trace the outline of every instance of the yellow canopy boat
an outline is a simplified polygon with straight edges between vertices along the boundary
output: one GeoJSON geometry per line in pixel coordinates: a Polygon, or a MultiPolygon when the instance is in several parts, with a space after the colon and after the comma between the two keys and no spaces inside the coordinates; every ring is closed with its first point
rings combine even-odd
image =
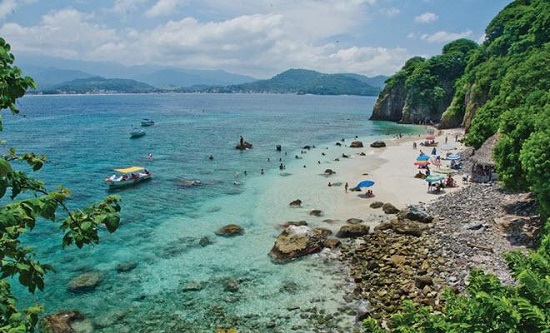
{"type": "Polygon", "coordinates": [[[117,168],[113,170],[119,174],[114,174],[110,177],[106,178],[105,181],[108,185],[110,189],[122,188],[128,186],[135,185],[146,180],[151,179],[152,175],[149,170],[144,167],[136,166],[124,168],[117,168]]]}

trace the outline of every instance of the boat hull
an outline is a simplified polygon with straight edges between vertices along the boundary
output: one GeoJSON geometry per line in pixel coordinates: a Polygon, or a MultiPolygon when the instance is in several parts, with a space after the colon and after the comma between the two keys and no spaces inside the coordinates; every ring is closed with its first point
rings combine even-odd
{"type": "Polygon", "coordinates": [[[134,179],[120,180],[106,180],[106,184],[107,183],[110,190],[113,189],[118,189],[130,187],[134,186],[142,182],[144,182],[151,179],[153,175],[144,175],[134,179]]]}

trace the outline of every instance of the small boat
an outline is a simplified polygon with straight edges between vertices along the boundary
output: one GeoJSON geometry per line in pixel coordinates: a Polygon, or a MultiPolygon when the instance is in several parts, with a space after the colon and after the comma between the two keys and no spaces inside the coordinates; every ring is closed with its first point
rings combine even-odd
{"type": "Polygon", "coordinates": [[[117,173],[105,179],[105,181],[108,185],[110,189],[115,189],[122,188],[135,185],[146,180],[151,179],[152,175],[146,168],[138,166],[134,166],[126,168],[118,168],[113,170],[117,173]]]}
{"type": "Polygon", "coordinates": [[[144,118],[141,122],[141,126],[144,126],[145,127],[154,125],[155,123],[152,119],[144,118]]]}
{"type": "Polygon", "coordinates": [[[135,128],[134,127],[130,133],[130,137],[132,138],[136,138],[144,136],[146,133],[143,129],[135,128]]]}

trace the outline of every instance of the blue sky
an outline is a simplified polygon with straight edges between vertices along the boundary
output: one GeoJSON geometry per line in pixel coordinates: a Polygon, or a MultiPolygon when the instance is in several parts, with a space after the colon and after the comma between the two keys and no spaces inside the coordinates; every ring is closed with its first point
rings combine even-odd
{"type": "Polygon", "coordinates": [[[353,72],[370,76],[394,74],[410,57],[419,56],[428,57],[439,53],[444,45],[455,39],[465,37],[480,43],[483,39],[485,26],[512,0],[251,0],[79,0],[73,1],[51,0],[0,0],[0,35],[10,43],[14,54],[35,57],[38,66],[42,56],[76,60],[117,62],[126,65],[159,65],[187,69],[215,69],[267,79],[289,68],[305,68],[327,73],[353,72]]]}

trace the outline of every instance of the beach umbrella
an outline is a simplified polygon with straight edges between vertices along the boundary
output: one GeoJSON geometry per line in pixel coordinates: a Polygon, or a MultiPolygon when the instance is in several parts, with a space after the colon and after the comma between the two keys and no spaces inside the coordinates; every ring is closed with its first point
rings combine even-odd
{"type": "Polygon", "coordinates": [[[435,140],[435,136],[431,135],[429,135],[424,138],[427,140],[435,140]]]}
{"type": "Polygon", "coordinates": [[[431,164],[428,160],[424,160],[426,161],[417,161],[413,163],[414,165],[419,166],[427,166],[431,164]]]}
{"type": "Polygon", "coordinates": [[[429,156],[425,154],[422,154],[417,157],[417,161],[427,161],[431,158],[429,156]]]}
{"type": "Polygon", "coordinates": [[[445,177],[441,175],[429,175],[431,176],[427,176],[425,179],[426,182],[435,182],[440,181],[444,179],[445,179],[445,177]]]}
{"type": "Polygon", "coordinates": [[[365,180],[360,182],[359,182],[356,187],[356,188],[369,187],[374,185],[376,183],[373,181],[369,180],[365,180]]]}
{"type": "Polygon", "coordinates": [[[456,154],[451,154],[453,155],[450,155],[446,157],[448,161],[449,160],[457,160],[461,159],[461,156],[456,154]]]}
{"type": "Polygon", "coordinates": [[[440,149],[444,151],[448,151],[456,149],[453,145],[449,144],[445,144],[441,146],[440,149]]]}

